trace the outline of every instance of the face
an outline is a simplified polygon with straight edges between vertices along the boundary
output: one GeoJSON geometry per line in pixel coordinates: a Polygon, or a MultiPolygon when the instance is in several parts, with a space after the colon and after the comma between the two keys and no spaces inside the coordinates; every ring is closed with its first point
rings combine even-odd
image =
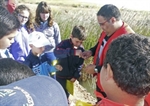
{"type": "Polygon", "coordinates": [[[48,20],[49,16],[50,16],[49,13],[40,13],[41,20],[44,22],[48,20]]]}
{"type": "Polygon", "coordinates": [[[3,37],[3,38],[0,39],[0,49],[5,49],[11,45],[14,41],[14,38],[17,33],[17,30],[15,30],[15,31],[8,35],[3,37]]]}
{"type": "Polygon", "coordinates": [[[105,86],[106,82],[105,81],[106,74],[105,71],[106,73],[106,68],[104,66],[101,68],[100,75],[100,82],[104,90],[105,90],[105,86]]]}
{"type": "Polygon", "coordinates": [[[83,42],[83,41],[78,39],[78,38],[71,37],[72,42],[75,47],[79,47],[83,42]]]}
{"type": "Polygon", "coordinates": [[[42,54],[44,52],[45,48],[46,47],[36,47],[33,45],[31,46],[33,54],[38,55],[42,54]]]}
{"type": "Polygon", "coordinates": [[[21,25],[25,25],[27,23],[29,16],[29,12],[27,10],[23,10],[21,14],[20,12],[18,15],[18,19],[21,25]]]}
{"type": "Polygon", "coordinates": [[[102,86],[102,87],[106,94],[110,94],[108,93],[112,92],[113,89],[109,87],[112,86],[113,88],[114,84],[116,87],[116,85],[113,78],[113,74],[110,64],[107,64],[107,68],[103,66],[101,69],[100,74],[100,82],[102,86]]]}
{"type": "Polygon", "coordinates": [[[103,31],[107,34],[111,33],[112,25],[110,21],[112,20],[110,19],[111,20],[106,20],[105,18],[101,16],[97,16],[97,19],[99,24],[103,31]]]}

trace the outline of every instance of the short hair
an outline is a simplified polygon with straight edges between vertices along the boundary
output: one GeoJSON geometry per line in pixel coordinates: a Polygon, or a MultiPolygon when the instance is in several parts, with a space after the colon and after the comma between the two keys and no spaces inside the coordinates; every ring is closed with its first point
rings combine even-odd
{"type": "Polygon", "coordinates": [[[11,33],[18,29],[20,26],[20,22],[18,20],[14,15],[9,13],[7,9],[6,9],[2,6],[0,6],[0,39],[4,37],[5,36],[6,36],[11,33]]]}
{"type": "Polygon", "coordinates": [[[86,33],[85,28],[84,27],[80,25],[81,26],[74,26],[74,27],[72,31],[72,37],[77,38],[80,40],[85,40],[87,36],[86,33]]]}
{"type": "Polygon", "coordinates": [[[4,0],[0,0],[0,6],[6,7],[5,6],[4,2],[6,2],[4,0]]]}
{"type": "Polygon", "coordinates": [[[107,67],[107,63],[109,63],[112,69],[113,74],[113,78],[116,84],[124,91],[130,94],[135,95],[139,97],[146,95],[150,90],[150,39],[138,34],[126,34],[119,37],[113,41],[112,42],[109,47],[104,61],[104,67],[107,67]]]}
{"type": "Polygon", "coordinates": [[[3,58],[1,59],[0,60],[0,86],[2,85],[6,85],[19,80],[35,75],[31,69],[27,66],[14,60],[10,58],[3,58]]]}
{"type": "Polygon", "coordinates": [[[105,4],[107,5],[102,6],[99,11],[98,10],[97,16],[101,16],[105,18],[107,20],[111,19],[113,17],[117,19],[115,20],[120,20],[121,18],[121,14],[118,8],[114,5],[110,4],[105,4]]]}

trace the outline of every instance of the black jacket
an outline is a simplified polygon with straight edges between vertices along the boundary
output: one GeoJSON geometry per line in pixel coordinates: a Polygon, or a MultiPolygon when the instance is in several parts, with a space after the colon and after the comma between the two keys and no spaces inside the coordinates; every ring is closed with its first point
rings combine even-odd
{"type": "Polygon", "coordinates": [[[61,71],[56,72],[56,76],[58,77],[67,79],[76,78],[76,79],[80,77],[80,73],[84,60],[83,58],[79,58],[78,56],[75,56],[75,52],[76,50],[80,50],[84,51],[83,47],[81,47],[81,46],[76,49],[74,47],[72,43],[71,39],[66,39],[68,40],[65,40],[59,43],[56,48],[55,47],[54,53],[58,60],[58,64],[62,66],[63,68],[63,70],[61,71]]]}

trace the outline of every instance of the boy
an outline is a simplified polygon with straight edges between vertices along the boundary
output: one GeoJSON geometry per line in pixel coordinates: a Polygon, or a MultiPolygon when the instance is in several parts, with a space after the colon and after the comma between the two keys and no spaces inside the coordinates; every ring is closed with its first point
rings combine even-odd
{"type": "Polygon", "coordinates": [[[11,58],[4,58],[0,59],[0,86],[9,84],[16,81],[32,76],[33,76],[35,75],[31,69],[27,66],[14,60],[11,58]]]}
{"type": "Polygon", "coordinates": [[[46,58],[45,54],[43,54],[44,49],[46,48],[43,48],[47,45],[49,45],[49,41],[46,38],[44,34],[40,32],[35,31],[31,33],[29,37],[29,45],[31,48],[31,50],[24,63],[30,67],[36,75],[43,75],[50,76],[50,74],[54,74],[52,73],[58,70],[61,70],[61,66],[55,64],[53,65],[56,65],[56,68],[53,66],[49,64],[53,62],[51,62],[46,58]]]}
{"type": "Polygon", "coordinates": [[[7,49],[14,41],[14,38],[17,32],[17,30],[20,26],[20,24],[17,18],[13,15],[8,12],[4,7],[0,6],[0,58],[13,58],[12,56],[7,49]]]}
{"type": "Polygon", "coordinates": [[[106,54],[106,57],[104,61],[104,64],[101,70],[100,75],[100,79],[102,86],[102,87],[108,97],[104,98],[100,96],[102,99],[98,104],[97,106],[148,106],[148,104],[144,103],[144,99],[146,95],[150,92],[150,45],[150,41],[149,39],[137,34],[127,34],[119,37],[113,41],[110,45],[106,54]]]}
{"type": "Polygon", "coordinates": [[[80,54],[84,51],[83,47],[81,45],[82,43],[86,38],[85,28],[82,26],[74,26],[70,39],[63,40],[62,42],[58,44],[54,51],[55,56],[58,58],[58,64],[62,66],[62,71],[56,72],[56,80],[61,84],[65,91],[68,99],[69,95],[69,94],[66,88],[66,81],[69,80],[72,82],[76,82],[74,81],[80,77],[80,71],[82,67],[83,61],[84,61],[83,58],[80,58],[80,54]]]}

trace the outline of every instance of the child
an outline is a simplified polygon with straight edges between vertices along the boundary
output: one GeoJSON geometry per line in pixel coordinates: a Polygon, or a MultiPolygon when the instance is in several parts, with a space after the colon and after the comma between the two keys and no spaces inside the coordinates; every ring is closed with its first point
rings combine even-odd
{"type": "Polygon", "coordinates": [[[100,75],[100,79],[102,86],[102,87],[105,92],[107,96],[108,97],[104,98],[100,96],[102,99],[98,104],[97,106],[150,106],[145,104],[144,103],[144,98],[150,91],[150,44],[150,40],[147,38],[137,34],[127,34],[119,37],[111,43],[108,49],[105,60],[104,59],[104,64],[101,70],[100,75]]]}
{"type": "Polygon", "coordinates": [[[13,58],[13,57],[9,52],[7,48],[8,47],[14,42],[14,38],[17,32],[18,27],[19,29],[20,24],[17,18],[13,15],[8,12],[4,7],[0,6],[0,58],[13,58]]]}
{"type": "Polygon", "coordinates": [[[54,66],[50,66],[51,62],[49,65],[49,62],[47,58],[43,52],[45,48],[46,45],[49,45],[49,41],[48,41],[43,33],[34,31],[34,32],[31,33],[29,37],[29,44],[31,48],[31,50],[24,63],[30,67],[36,75],[44,75],[48,76],[53,72],[58,71],[56,70],[61,70],[61,66],[57,65],[56,64],[56,69],[54,66]]]}
{"type": "Polygon", "coordinates": [[[53,52],[54,50],[54,49],[59,42],[60,44],[61,39],[60,30],[58,25],[54,20],[53,22],[52,16],[52,12],[51,12],[52,10],[51,9],[46,2],[43,1],[39,3],[36,10],[35,22],[36,26],[35,29],[36,27],[36,31],[39,31],[44,33],[46,37],[49,41],[49,46],[48,44],[45,48],[45,54],[50,61],[56,60],[56,58],[53,52]]]}
{"type": "Polygon", "coordinates": [[[23,5],[20,5],[15,9],[14,13],[18,19],[21,25],[15,38],[15,40],[13,44],[11,45],[10,50],[11,54],[13,55],[14,59],[20,62],[23,62],[28,55],[30,51],[30,48],[28,42],[29,33],[33,31],[34,29],[34,27],[32,21],[32,16],[30,10],[27,6],[23,5]]]}
{"type": "Polygon", "coordinates": [[[72,82],[76,82],[74,81],[80,77],[80,71],[82,67],[83,61],[84,61],[83,58],[80,58],[80,54],[84,51],[83,47],[81,46],[82,42],[86,39],[85,28],[82,26],[75,26],[72,31],[71,38],[69,39],[67,39],[58,44],[55,50],[54,51],[55,54],[58,59],[58,64],[62,66],[62,71],[56,72],[56,80],[61,84],[65,91],[68,99],[69,95],[69,94],[66,88],[66,80],[70,80],[72,82]]]}

